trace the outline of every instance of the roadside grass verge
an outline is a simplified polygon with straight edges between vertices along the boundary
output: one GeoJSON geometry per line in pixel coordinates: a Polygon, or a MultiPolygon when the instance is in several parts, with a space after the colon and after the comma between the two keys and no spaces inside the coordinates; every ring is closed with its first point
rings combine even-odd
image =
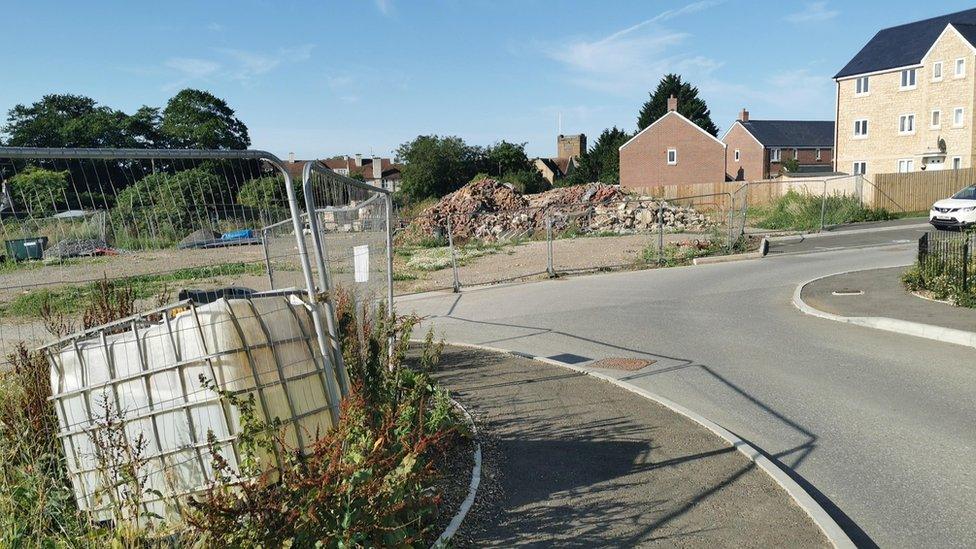
{"type": "MultiPolygon", "coordinates": [[[[266,272],[263,263],[245,263],[241,262],[178,269],[167,273],[139,275],[118,279],[114,282],[130,287],[135,299],[147,299],[155,296],[169,285],[180,283],[199,281],[207,281],[224,276],[261,275],[266,272]]],[[[83,310],[88,299],[98,291],[98,282],[82,284],[58,286],[49,288],[36,288],[19,295],[11,301],[0,305],[0,314],[7,316],[30,317],[39,317],[46,303],[54,313],[75,314],[83,310]]]]}
{"type": "Polygon", "coordinates": [[[896,217],[885,209],[867,207],[861,204],[857,197],[838,194],[827,196],[825,206],[823,197],[818,195],[804,194],[791,190],[768,206],[753,206],[748,209],[747,218],[752,226],[766,229],[785,230],[813,230],[821,228],[821,215],[823,210],[825,226],[857,222],[890,220],[896,217]]]}

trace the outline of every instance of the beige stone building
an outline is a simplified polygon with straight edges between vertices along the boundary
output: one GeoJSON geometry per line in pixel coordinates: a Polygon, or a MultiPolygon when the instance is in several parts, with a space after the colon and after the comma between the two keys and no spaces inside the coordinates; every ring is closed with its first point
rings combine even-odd
{"type": "Polygon", "coordinates": [[[864,175],[870,180],[873,174],[972,167],[974,160],[974,103],[976,91],[976,8],[882,30],[835,76],[837,90],[836,136],[836,171],[864,175]]]}

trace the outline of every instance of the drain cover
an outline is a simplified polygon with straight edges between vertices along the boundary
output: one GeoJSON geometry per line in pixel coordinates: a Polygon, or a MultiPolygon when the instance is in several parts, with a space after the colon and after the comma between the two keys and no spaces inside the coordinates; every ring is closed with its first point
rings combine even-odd
{"type": "Polygon", "coordinates": [[[835,290],[831,293],[835,296],[857,296],[865,294],[863,290],[848,289],[842,289],[838,290],[835,290]]]}
{"type": "Polygon", "coordinates": [[[592,368],[611,369],[631,371],[639,370],[655,363],[656,361],[652,360],[632,358],[606,358],[593,362],[588,366],[592,368]]]}

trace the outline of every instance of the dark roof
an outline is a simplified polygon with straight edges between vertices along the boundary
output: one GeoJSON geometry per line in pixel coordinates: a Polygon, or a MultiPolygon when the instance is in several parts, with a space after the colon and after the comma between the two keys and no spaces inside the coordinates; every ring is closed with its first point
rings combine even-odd
{"type": "Polygon", "coordinates": [[[878,32],[845,67],[836,74],[835,79],[843,77],[918,64],[939,36],[950,23],[957,27],[966,39],[973,45],[976,37],[975,29],[967,28],[964,32],[962,26],[976,25],[976,8],[954,13],[884,29],[878,32]]]}
{"type": "Polygon", "coordinates": [[[766,147],[829,148],[833,148],[834,136],[834,121],[801,121],[779,120],[750,120],[745,122],[739,121],[756,139],[766,147]]]}

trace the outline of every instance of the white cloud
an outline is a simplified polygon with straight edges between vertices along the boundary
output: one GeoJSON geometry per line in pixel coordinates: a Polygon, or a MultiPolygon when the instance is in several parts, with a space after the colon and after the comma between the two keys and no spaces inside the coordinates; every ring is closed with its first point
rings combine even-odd
{"type": "Polygon", "coordinates": [[[381,14],[386,15],[390,15],[394,9],[393,0],[374,0],[376,7],[381,14]]]}
{"type": "Polygon", "coordinates": [[[814,22],[819,22],[829,20],[834,18],[841,13],[837,10],[827,9],[827,1],[818,1],[814,2],[808,2],[801,11],[795,12],[790,14],[785,17],[787,21],[795,23],[814,22]]]}
{"type": "Polygon", "coordinates": [[[185,78],[196,79],[203,79],[208,78],[216,74],[221,68],[220,64],[209,60],[194,58],[189,58],[175,57],[165,61],[164,65],[169,68],[177,72],[185,78]]]}
{"type": "Polygon", "coordinates": [[[682,53],[676,49],[687,42],[691,35],[665,26],[664,22],[695,13],[719,5],[717,1],[707,0],[693,3],[676,9],[667,11],[594,41],[578,40],[546,47],[546,54],[563,65],[569,72],[569,79],[576,84],[594,90],[625,95],[630,95],[639,90],[644,91],[657,82],[662,75],[669,72],[679,72],[691,79],[703,77],[719,67],[720,63],[705,56],[682,53]]]}
{"type": "Polygon", "coordinates": [[[221,24],[216,22],[212,22],[208,24],[206,28],[211,31],[216,32],[221,32],[225,30],[225,27],[221,24]]]}

